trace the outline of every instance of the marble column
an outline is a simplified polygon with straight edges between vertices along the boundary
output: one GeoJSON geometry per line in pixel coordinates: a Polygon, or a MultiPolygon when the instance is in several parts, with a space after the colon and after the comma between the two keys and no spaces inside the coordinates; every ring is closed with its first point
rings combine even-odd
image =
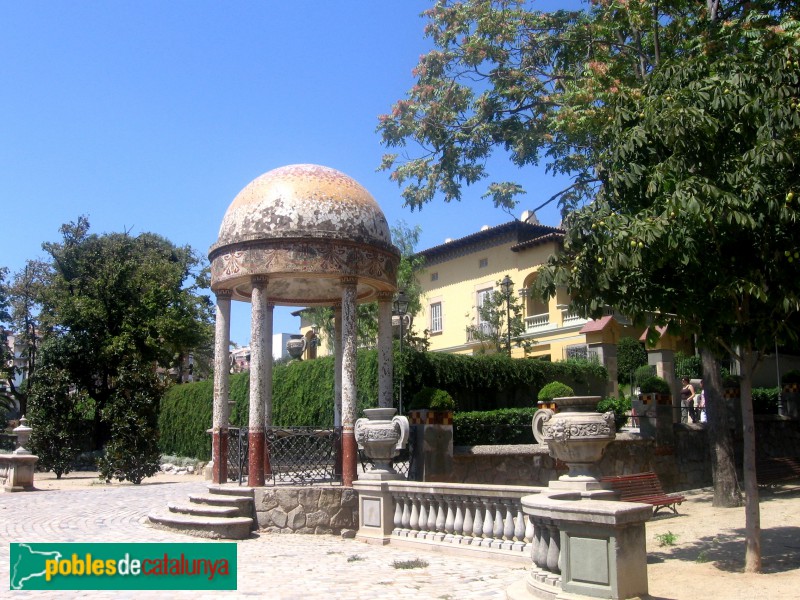
{"type": "Polygon", "coordinates": [[[251,303],[250,378],[249,417],[248,432],[248,485],[252,487],[264,486],[264,442],[265,406],[268,382],[267,375],[267,363],[271,363],[271,350],[270,346],[271,336],[267,337],[266,319],[268,299],[267,290],[268,278],[264,276],[253,276],[252,281],[251,303]]]}
{"type": "Polygon", "coordinates": [[[393,367],[392,338],[392,306],[393,292],[379,292],[378,297],[378,406],[382,408],[390,408],[393,404],[393,367]]]}
{"type": "Polygon", "coordinates": [[[231,290],[227,289],[215,290],[216,302],[214,372],[213,416],[212,425],[212,458],[213,462],[212,479],[214,483],[225,483],[227,478],[228,437],[229,413],[229,377],[231,290]]]}
{"type": "Polygon", "coordinates": [[[356,393],[356,312],[357,278],[350,276],[341,278],[342,292],[342,372],[342,484],[350,488],[357,477],[357,447],[354,434],[354,425],[356,417],[357,398],[356,393]]]}
{"type": "Polygon", "coordinates": [[[334,345],[335,377],[334,419],[334,427],[341,427],[342,423],[342,324],[342,312],[341,305],[334,306],[334,345]]]}

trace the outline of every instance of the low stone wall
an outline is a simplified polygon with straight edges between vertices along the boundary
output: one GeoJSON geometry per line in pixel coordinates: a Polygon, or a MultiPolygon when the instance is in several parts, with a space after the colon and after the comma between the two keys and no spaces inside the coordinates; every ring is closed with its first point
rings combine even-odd
{"type": "Polygon", "coordinates": [[[268,532],[278,533],[339,534],[345,537],[353,537],[358,528],[357,495],[353,489],[339,486],[318,487],[314,486],[284,486],[272,488],[255,488],[255,504],[259,528],[268,532]]]}
{"type": "MultiPolygon", "coordinates": [[[[657,446],[655,440],[644,438],[635,433],[621,433],[607,449],[599,468],[604,476],[652,471],[657,473],[665,491],[677,491],[712,486],[711,456],[705,423],[674,424],[674,446],[657,446]]],[[[566,467],[549,456],[546,446],[526,445],[454,447],[452,482],[481,484],[545,486],[566,471],[566,467]]],[[[756,447],[758,456],[773,457],[800,456],[800,421],[774,416],[756,416],[756,447]]],[[[733,442],[738,453],[742,445],[738,435],[733,442]]],[[[737,454],[737,462],[741,467],[741,456],[737,454]]]]}

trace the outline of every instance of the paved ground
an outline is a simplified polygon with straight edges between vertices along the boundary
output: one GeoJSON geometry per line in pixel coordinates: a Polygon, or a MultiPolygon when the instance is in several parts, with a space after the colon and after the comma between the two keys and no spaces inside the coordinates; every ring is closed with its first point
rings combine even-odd
{"type": "Polygon", "coordinates": [[[139,486],[96,486],[82,489],[48,490],[15,494],[0,494],[0,597],[19,598],[172,598],[263,597],[276,600],[342,599],[401,600],[504,598],[505,587],[524,577],[524,570],[491,562],[378,547],[332,536],[274,535],[265,534],[238,543],[238,590],[234,592],[49,592],[19,591],[9,592],[9,542],[163,542],[202,541],[197,538],[148,527],[145,516],[154,509],[163,510],[169,500],[185,501],[188,494],[205,491],[204,483],[196,481],[189,483],[157,483],[139,486]],[[421,569],[399,570],[392,567],[393,561],[423,558],[430,566],[421,569]]]}

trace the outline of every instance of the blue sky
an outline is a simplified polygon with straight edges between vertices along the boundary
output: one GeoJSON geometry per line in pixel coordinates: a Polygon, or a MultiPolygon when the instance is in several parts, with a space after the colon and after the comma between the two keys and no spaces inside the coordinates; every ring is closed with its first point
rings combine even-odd
{"type": "MultiPolygon", "coordinates": [[[[482,186],[466,191],[464,202],[447,204],[437,201],[414,213],[403,207],[399,188],[377,169],[384,149],[375,130],[378,118],[414,84],[411,71],[428,46],[419,14],[432,3],[413,0],[213,2],[209,1],[25,2],[4,0],[0,2],[0,62],[2,143],[0,147],[0,195],[4,227],[0,240],[0,265],[17,272],[28,258],[42,257],[41,242],[59,240],[58,226],[88,214],[94,232],[151,231],[206,253],[216,238],[223,214],[239,190],[260,174],[288,163],[316,163],[336,168],[361,182],[379,202],[391,226],[400,220],[422,227],[420,250],[511,219],[481,198],[482,186]]],[[[564,185],[538,169],[518,170],[497,159],[491,179],[520,181],[530,191],[515,214],[539,204],[564,185]]],[[[231,339],[243,345],[249,340],[249,305],[235,302],[231,339]]],[[[295,333],[300,325],[288,309],[277,309],[275,331],[295,333]]],[[[555,206],[538,214],[543,223],[556,226],[560,219],[555,206]]],[[[542,2],[537,6],[546,9],[566,3],[542,2]]]]}

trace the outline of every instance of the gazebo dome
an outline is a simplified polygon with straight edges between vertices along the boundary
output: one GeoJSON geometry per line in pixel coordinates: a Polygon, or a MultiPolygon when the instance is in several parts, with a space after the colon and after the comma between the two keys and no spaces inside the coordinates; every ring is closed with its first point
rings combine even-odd
{"type": "Polygon", "coordinates": [[[352,178],[336,170],[318,165],[299,164],[277,168],[254,179],[234,199],[223,218],[218,237],[209,254],[212,266],[212,286],[214,290],[229,289],[235,299],[249,300],[254,276],[268,279],[268,298],[276,304],[299,305],[332,305],[340,300],[339,283],[342,277],[352,276],[358,279],[358,301],[372,300],[379,291],[395,291],[399,253],[392,244],[388,224],[378,204],[365,188],[352,178]]]}

